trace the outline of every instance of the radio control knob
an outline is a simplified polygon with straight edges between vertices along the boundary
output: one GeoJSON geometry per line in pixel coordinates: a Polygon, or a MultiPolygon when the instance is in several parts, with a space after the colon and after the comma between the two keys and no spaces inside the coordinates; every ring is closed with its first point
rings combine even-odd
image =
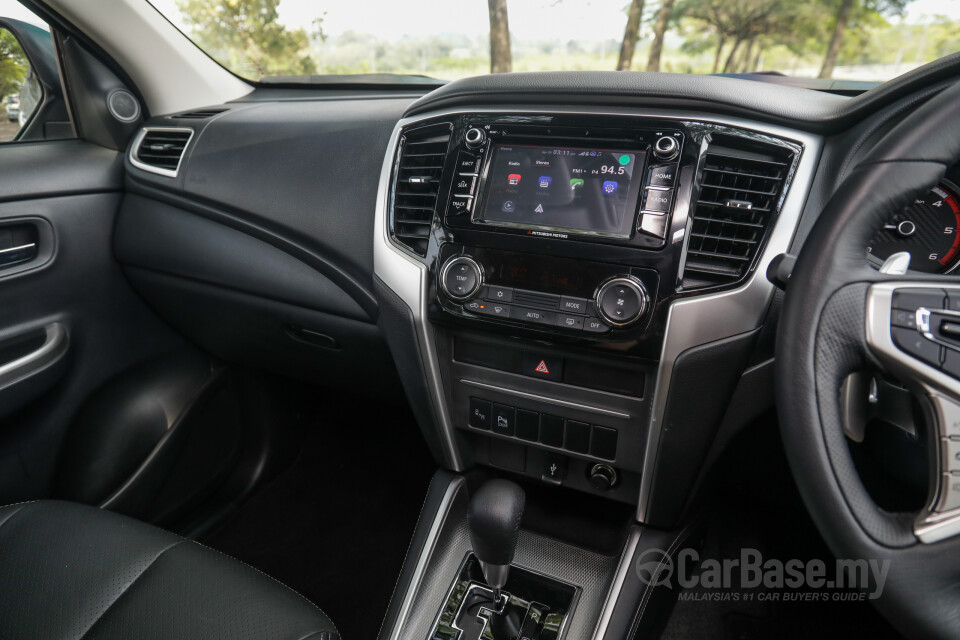
{"type": "Polygon", "coordinates": [[[595,302],[598,313],[604,321],[615,327],[625,327],[634,323],[644,314],[649,304],[649,298],[643,283],[631,276],[620,276],[607,281],[600,288],[597,293],[595,302]]]}
{"type": "Polygon", "coordinates": [[[671,136],[663,136],[657,140],[654,146],[654,155],[661,160],[670,160],[676,157],[679,152],[679,145],[676,139],[671,136]]]}
{"type": "Polygon", "coordinates": [[[456,301],[464,301],[476,296],[483,284],[483,271],[479,264],[472,258],[468,256],[459,256],[449,260],[443,265],[440,275],[440,287],[447,296],[456,301]]]}
{"type": "Polygon", "coordinates": [[[465,143],[470,148],[477,148],[481,146],[487,138],[484,130],[474,127],[468,130],[465,135],[465,143]]]}

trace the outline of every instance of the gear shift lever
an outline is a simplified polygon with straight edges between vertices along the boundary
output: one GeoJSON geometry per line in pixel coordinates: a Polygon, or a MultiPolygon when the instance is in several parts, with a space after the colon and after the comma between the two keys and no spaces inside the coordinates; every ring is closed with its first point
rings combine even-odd
{"type": "Polygon", "coordinates": [[[480,562],[486,582],[495,591],[495,600],[499,600],[500,590],[506,583],[516,547],[521,519],[525,505],[525,492],[516,484],[506,480],[490,480],[483,484],[471,498],[468,509],[468,525],[474,552],[480,562]]]}

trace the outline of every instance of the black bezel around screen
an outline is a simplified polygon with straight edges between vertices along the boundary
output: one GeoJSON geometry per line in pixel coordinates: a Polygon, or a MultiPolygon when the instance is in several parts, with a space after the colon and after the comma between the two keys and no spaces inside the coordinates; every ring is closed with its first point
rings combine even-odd
{"type": "MultiPolygon", "coordinates": [[[[472,223],[498,227],[603,238],[630,239],[635,231],[640,197],[645,179],[647,156],[647,148],[604,147],[589,145],[519,144],[497,141],[490,145],[489,152],[482,169],[478,191],[478,202],[471,217],[472,223]],[[522,220],[510,211],[498,216],[487,208],[495,206],[494,199],[505,186],[492,184],[492,180],[504,170],[496,164],[503,153],[523,153],[523,151],[533,154],[540,152],[561,152],[610,154],[609,162],[617,162],[615,156],[625,154],[633,156],[631,172],[625,195],[620,199],[623,203],[623,212],[618,229],[591,224],[585,220],[583,224],[541,224],[522,220]]],[[[616,179],[617,175],[601,175],[583,178],[602,185],[602,178],[616,179]]],[[[588,214],[596,217],[603,214],[596,207],[589,208],[588,214]]],[[[519,185],[529,191],[529,179],[538,172],[528,172],[528,183],[519,185]]],[[[603,200],[602,193],[592,193],[591,197],[603,200]]],[[[497,197],[495,201],[498,205],[505,198],[497,197]]],[[[565,184],[559,183],[556,188],[567,188],[565,184]]],[[[584,162],[590,162],[589,157],[584,157],[584,162]]],[[[533,178],[535,183],[540,180],[538,176],[533,178]]],[[[598,163],[603,156],[596,156],[598,163]]],[[[552,168],[543,168],[544,173],[552,168]]],[[[543,195],[547,199],[553,195],[543,195]]]]}

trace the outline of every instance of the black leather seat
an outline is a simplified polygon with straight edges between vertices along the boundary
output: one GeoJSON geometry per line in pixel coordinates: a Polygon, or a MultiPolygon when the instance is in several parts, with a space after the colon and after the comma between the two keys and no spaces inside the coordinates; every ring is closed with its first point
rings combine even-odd
{"type": "Polygon", "coordinates": [[[76,504],[50,500],[0,507],[0,638],[17,640],[110,639],[339,640],[336,628],[323,612],[301,596],[262,573],[212,549],[117,514],[76,504]]]}

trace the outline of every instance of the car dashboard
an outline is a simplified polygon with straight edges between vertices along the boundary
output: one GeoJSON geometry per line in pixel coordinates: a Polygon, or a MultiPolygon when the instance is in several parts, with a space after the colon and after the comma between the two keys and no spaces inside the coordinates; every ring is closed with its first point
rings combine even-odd
{"type": "MultiPolygon", "coordinates": [[[[783,285],[767,271],[780,256],[797,253],[830,196],[881,135],[943,86],[942,70],[932,68],[854,98],[729,78],[691,78],[666,74],[513,74],[454,82],[427,95],[348,89],[318,99],[305,91],[262,88],[238,101],[194,112],[153,117],[127,150],[127,190],[115,230],[115,254],[138,292],[179,331],[223,359],[340,387],[372,389],[410,404],[436,461],[454,473],[481,468],[627,505],[638,523],[667,529],[679,523],[720,450],[743,426],[773,408],[773,350],[783,285]],[[151,157],[151,145],[173,141],[181,150],[175,160],[151,157]]],[[[907,250],[917,271],[949,273],[960,264],[960,168],[954,167],[927,196],[890,220],[863,251],[877,267],[893,254],[907,250]]],[[[426,550],[403,600],[396,606],[393,638],[428,633],[431,617],[417,603],[429,565],[442,562],[426,550]]],[[[606,566],[608,590],[579,605],[596,611],[598,639],[616,611],[622,562],[606,566]]],[[[439,506],[441,515],[457,507],[456,490],[439,506]]],[[[430,572],[444,581],[456,566],[430,572]]],[[[441,537],[442,517],[430,532],[441,537]]]]}

